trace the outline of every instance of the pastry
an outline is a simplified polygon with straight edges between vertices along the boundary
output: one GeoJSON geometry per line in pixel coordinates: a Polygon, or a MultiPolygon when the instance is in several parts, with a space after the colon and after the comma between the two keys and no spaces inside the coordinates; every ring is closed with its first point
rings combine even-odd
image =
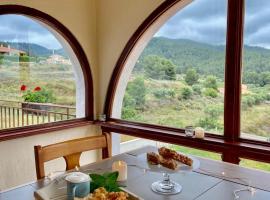
{"type": "Polygon", "coordinates": [[[178,166],[176,161],[172,159],[161,158],[160,160],[160,164],[164,167],[174,170],[178,167],[176,166],[178,166]]]}
{"type": "Polygon", "coordinates": [[[81,198],[74,198],[74,200],[126,200],[128,199],[128,195],[127,193],[122,191],[118,192],[108,192],[105,188],[101,187],[99,188],[97,188],[93,193],[88,195],[87,197],[81,198]]]}
{"type": "Polygon", "coordinates": [[[173,159],[187,165],[192,166],[193,162],[194,161],[190,158],[173,150],[163,147],[158,149],[160,155],[165,158],[168,159],[173,159]]]}
{"type": "Polygon", "coordinates": [[[161,164],[160,163],[160,156],[157,154],[153,152],[149,152],[151,153],[147,153],[147,160],[150,164],[155,165],[161,164]]]}
{"type": "Polygon", "coordinates": [[[167,159],[173,159],[174,156],[177,152],[173,150],[163,147],[162,147],[158,149],[159,154],[164,158],[167,159]]]}
{"type": "Polygon", "coordinates": [[[193,162],[194,161],[190,158],[182,154],[177,153],[177,154],[174,155],[173,159],[180,162],[185,164],[189,166],[192,166],[193,162]]]}

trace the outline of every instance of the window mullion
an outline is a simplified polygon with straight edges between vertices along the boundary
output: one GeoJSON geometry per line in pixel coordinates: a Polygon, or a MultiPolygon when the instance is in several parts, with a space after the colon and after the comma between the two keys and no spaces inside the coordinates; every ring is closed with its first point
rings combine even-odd
{"type": "MultiPolygon", "coordinates": [[[[230,142],[234,142],[238,140],[240,136],[240,116],[241,94],[241,83],[242,61],[243,32],[244,16],[244,0],[228,0],[227,30],[227,35],[225,73],[225,86],[224,109],[224,136],[226,141],[230,142]]],[[[232,149],[230,151],[224,152],[223,156],[223,160],[228,162],[239,163],[239,159],[236,152],[232,149]]]]}

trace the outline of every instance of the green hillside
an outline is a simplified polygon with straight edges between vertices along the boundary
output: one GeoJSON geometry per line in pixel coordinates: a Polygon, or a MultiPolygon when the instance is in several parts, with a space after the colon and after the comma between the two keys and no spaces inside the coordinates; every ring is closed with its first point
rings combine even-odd
{"type": "MultiPolygon", "coordinates": [[[[148,55],[157,55],[164,58],[168,59],[173,62],[176,66],[176,73],[180,74],[185,73],[187,69],[191,67],[196,69],[198,73],[206,75],[214,75],[222,79],[224,78],[225,52],[225,46],[221,45],[217,46],[193,41],[184,39],[172,39],[161,37],[154,37],[149,43],[143,52],[139,59],[139,63],[148,55]]],[[[259,47],[244,46],[244,60],[243,65],[245,69],[244,71],[248,72],[252,71],[261,73],[262,72],[270,71],[270,50],[259,47]]],[[[140,70],[141,68],[140,64],[137,64],[134,70],[140,70]]]]}
{"type": "MultiPolygon", "coordinates": [[[[223,134],[224,92],[224,69],[225,55],[224,46],[216,46],[183,39],[153,38],[144,50],[135,66],[126,91],[123,103],[122,116],[123,119],[137,121],[183,128],[189,125],[204,127],[207,131],[223,134]]],[[[270,125],[269,121],[270,111],[269,103],[270,99],[270,50],[258,47],[245,46],[244,51],[244,72],[243,79],[244,87],[242,95],[242,118],[241,131],[250,134],[263,137],[269,137],[270,125]]]]}

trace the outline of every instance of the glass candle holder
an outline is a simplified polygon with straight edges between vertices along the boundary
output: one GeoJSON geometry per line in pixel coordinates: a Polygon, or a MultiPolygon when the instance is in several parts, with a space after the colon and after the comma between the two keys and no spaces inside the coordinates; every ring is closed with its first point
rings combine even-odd
{"type": "Polygon", "coordinates": [[[185,135],[188,137],[193,137],[194,133],[194,127],[192,126],[186,126],[185,129],[185,135]]]}
{"type": "Polygon", "coordinates": [[[105,122],[106,120],[106,115],[104,114],[99,114],[98,116],[98,120],[102,122],[105,122]]]}
{"type": "Polygon", "coordinates": [[[202,139],[204,139],[205,133],[204,129],[200,127],[196,127],[194,130],[195,138],[202,139]]]}

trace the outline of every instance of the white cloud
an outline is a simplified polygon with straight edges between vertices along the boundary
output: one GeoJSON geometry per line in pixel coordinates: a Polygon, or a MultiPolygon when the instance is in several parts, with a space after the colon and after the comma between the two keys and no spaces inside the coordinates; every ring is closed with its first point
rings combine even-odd
{"type": "MultiPolygon", "coordinates": [[[[226,37],[227,13],[226,8],[227,10],[226,0],[195,0],[177,13],[163,25],[159,31],[154,36],[161,36],[175,39],[178,38],[194,40],[200,42],[214,44],[225,44],[226,37]]],[[[245,44],[249,45],[258,46],[269,48],[270,44],[270,5],[270,0],[246,0],[245,32],[245,44]]]]}
{"type": "Polygon", "coordinates": [[[62,48],[61,44],[60,44],[50,31],[48,30],[40,24],[31,19],[31,18],[19,15],[1,15],[0,18],[0,41],[26,42],[33,43],[37,44],[50,49],[57,49],[62,48]]]}

